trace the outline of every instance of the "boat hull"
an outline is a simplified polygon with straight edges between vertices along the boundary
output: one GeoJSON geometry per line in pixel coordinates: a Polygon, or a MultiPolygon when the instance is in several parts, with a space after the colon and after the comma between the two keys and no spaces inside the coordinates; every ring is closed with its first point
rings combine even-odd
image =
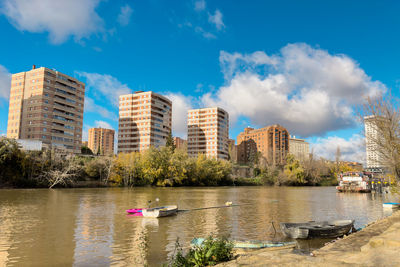
{"type": "Polygon", "coordinates": [[[334,238],[342,236],[349,233],[352,229],[354,224],[354,220],[342,220],[340,221],[328,221],[320,222],[298,223],[281,223],[281,229],[285,236],[296,239],[319,238],[334,238]]]}
{"type": "Polygon", "coordinates": [[[396,209],[400,208],[400,203],[395,203],[391,202],[393,203],[383,203],[383,208],[396,209]]]}
{"type": "MultiPolygon", "coordinates": [[[[298,242],[287,242],[265,241],[251,241],[233,240],[232,243],[234,248],[239,249],[257,249],[266,248],[283,249],[287,249],[296,247],[297,243],[298,242]]],[[[193,246],[201,246],[206,239],[204,238],[194,238],[191,242],[192,247],[193,246]]]]}
{"type": "Polygon", "coordinates": [[[143,217],[157,218],[162,217],[171,216],[176,214],[178,209],[179,208],[175,205],[171,205],[169,206],[157,207],[153,208],[143,209],[142,211],[143,217]]]}

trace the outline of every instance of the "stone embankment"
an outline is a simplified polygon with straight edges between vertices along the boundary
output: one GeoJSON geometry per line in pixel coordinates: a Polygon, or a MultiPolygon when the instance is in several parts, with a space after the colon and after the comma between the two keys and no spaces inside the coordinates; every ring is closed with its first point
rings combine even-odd
{"type": "Polygon", "coordinates": [[[331,243],[315,251],[309,255],[300,255],[292,253],[292,251],[270,251],[267,249],[241,254],[234,260],[217,266],[325,266],[400,266],[400,210],[390,216],[370,224],[362,230],[331,243]]]}

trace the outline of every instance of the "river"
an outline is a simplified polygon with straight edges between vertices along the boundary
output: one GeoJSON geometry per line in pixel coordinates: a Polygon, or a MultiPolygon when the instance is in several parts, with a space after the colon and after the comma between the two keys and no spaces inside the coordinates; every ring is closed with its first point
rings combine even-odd
{"type": "MultiPolygon", "coordinates": [[[[295,222],[315,220],[342,219],[355,219],[357,228],[385,216],[382,206],[383,202],[395,200],[390,194],[380,195],[376,194],[337,193],[334,187],[263,187],[147,188],[105,188],[83,189],[6,189],[0,190],[0,266],[141,266],[145,264],[158,267],[170,257],[174,250],[177,238],[185,248],[193,237],[204,237],[211,234],[244,240],[283,240],[281,234],[275,232],[271,222],[279,229],[279,222],[295,222]],[[243,206],[185,212],[179,212],[176,216],[154,219],[131,217],[125,214],[126,209],[146,206],[148,200],[160,199],[159,205],[177,204],[180,209],[191,209],[203,207],[220,206],[229,200],[235,204],[249,204],[243,206]]],[[[322,246],[327,240],[300,241],[299,254],[322,246]]]]}

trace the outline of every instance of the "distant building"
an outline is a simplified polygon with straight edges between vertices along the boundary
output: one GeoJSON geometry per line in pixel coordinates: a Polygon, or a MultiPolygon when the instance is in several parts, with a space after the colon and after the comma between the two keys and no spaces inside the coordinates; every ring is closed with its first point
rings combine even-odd
{"type": "Polygon", "coordinates": [[[233,139],[229,139],[228,142],[228,146],[229,160],[234,163],[237,163],[237,146],[235,144],[235,140],[233,139]]]}
{"type": "Polygon", "coordinates": [[[62,150],[68,153],[80,153],[81,149],[83,112],[84,106],[85,84],[75,78],[54,70],[43,67],[38,68],[34,65],[32,69],[26,72],[17,73],[12,75],[11,84],[7,133],[8,138],[33,140],[37,140],[57,150],[62,150]]]}
{"type": "Polygon", "coordinates": [[[82,141],[82,147],[88,147],[88,141],[82,141]]]}
{"type": "Polygon", "coordinates": [[[172,114],[172,102],[167,98],[159,94],[150,91],[146,92],[138,91],[133,94],[121,95],[119,98],[119,120],[118,143],[118,153],[124,152],[122,153],[137,152],[147,150],[151,146],[155,147],[166,146],[166,141],[171,132],[172,114]]]}
{"type": "Polygon", "coordinates": [[[376,120],[375,116],[368,116],[364,117],[365,130],[366,144],[366,154],[367,168],[370,169],[380,168],[384,167],[382,163],[382,157],[378,150],[377,140],[378,141],[380,137],[381,136],[379,136],[375,121],[376,120]]]}
{"type": "Polygon", "coordinates": [[[20,139],[19,139],[16,140],[19,146],[22,150],[29,151],[41,151],[43,148],[43,142],[39,140],[20,139]]]}
{"type": "Polygon", "coordinates": [[[356,171],[363,171],[364,168],[363,167],[362,163],[357,162],[345,161],[340,161],[339,164],[341,164],[351,168],[356,171]]]}
{"type": "Polygon", "coordinates": [[[184,139],[179,137],[174,137],[174,142],[175,146],[177,149],[181,149],[186,151],[187,149],[187,140],[184,139]]]}
{"type": "Polygon", "coordinates": [[[249,127],[244,129],[244,132],[240,133],[237,138],[237,157],[238,163],[242,163],[244,164],[252,162],[259,154],[265,158],[269,164],[277,165],[284,164],[289,150],[289,133],[285,128],[279,125],[273,125],[258,129],[251,128],[249,127]]]}
{"type": "Polygon", "coordinates": [[[228,150],[229,128],[229,116],[227,112],[221,108],[214,107],[212,108],[193,109],[188,111],[188,155],[194,157],[200,154],[204,154],[208,157],[218,158],[228,160],[228,150]]]}
{"type": "Polygon", "coordinates": [[[307,142],[303,139],[298,139],[294,136],[290,136],[289,141],[289,153],[295,156],[296,159],[301,160],[305,160],[309,158],[309,143],[307,142]]]}
{"type": "Polygon", "coordinates": [[[88,148],[95,154],[106,155],[110,155],[114,154],[114,138],[115,132],[113,129],[95,128],[91,128],[90,130],[89,128],[88,139],[88,148]]]}

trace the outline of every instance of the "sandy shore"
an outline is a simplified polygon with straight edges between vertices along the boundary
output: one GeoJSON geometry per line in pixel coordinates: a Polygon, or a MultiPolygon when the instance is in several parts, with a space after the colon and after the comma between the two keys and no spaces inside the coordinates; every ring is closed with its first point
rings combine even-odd
{"type": "Polygon", "coordinates": [[[400,210],[390,216],[370,224],[361,231],[350,235],[316,250],[310,255],[300,255],[292,253],[292,251],[270,251],[267,249],[241,254],[234,260],[217,266],[400,266],[400,210]]]}

